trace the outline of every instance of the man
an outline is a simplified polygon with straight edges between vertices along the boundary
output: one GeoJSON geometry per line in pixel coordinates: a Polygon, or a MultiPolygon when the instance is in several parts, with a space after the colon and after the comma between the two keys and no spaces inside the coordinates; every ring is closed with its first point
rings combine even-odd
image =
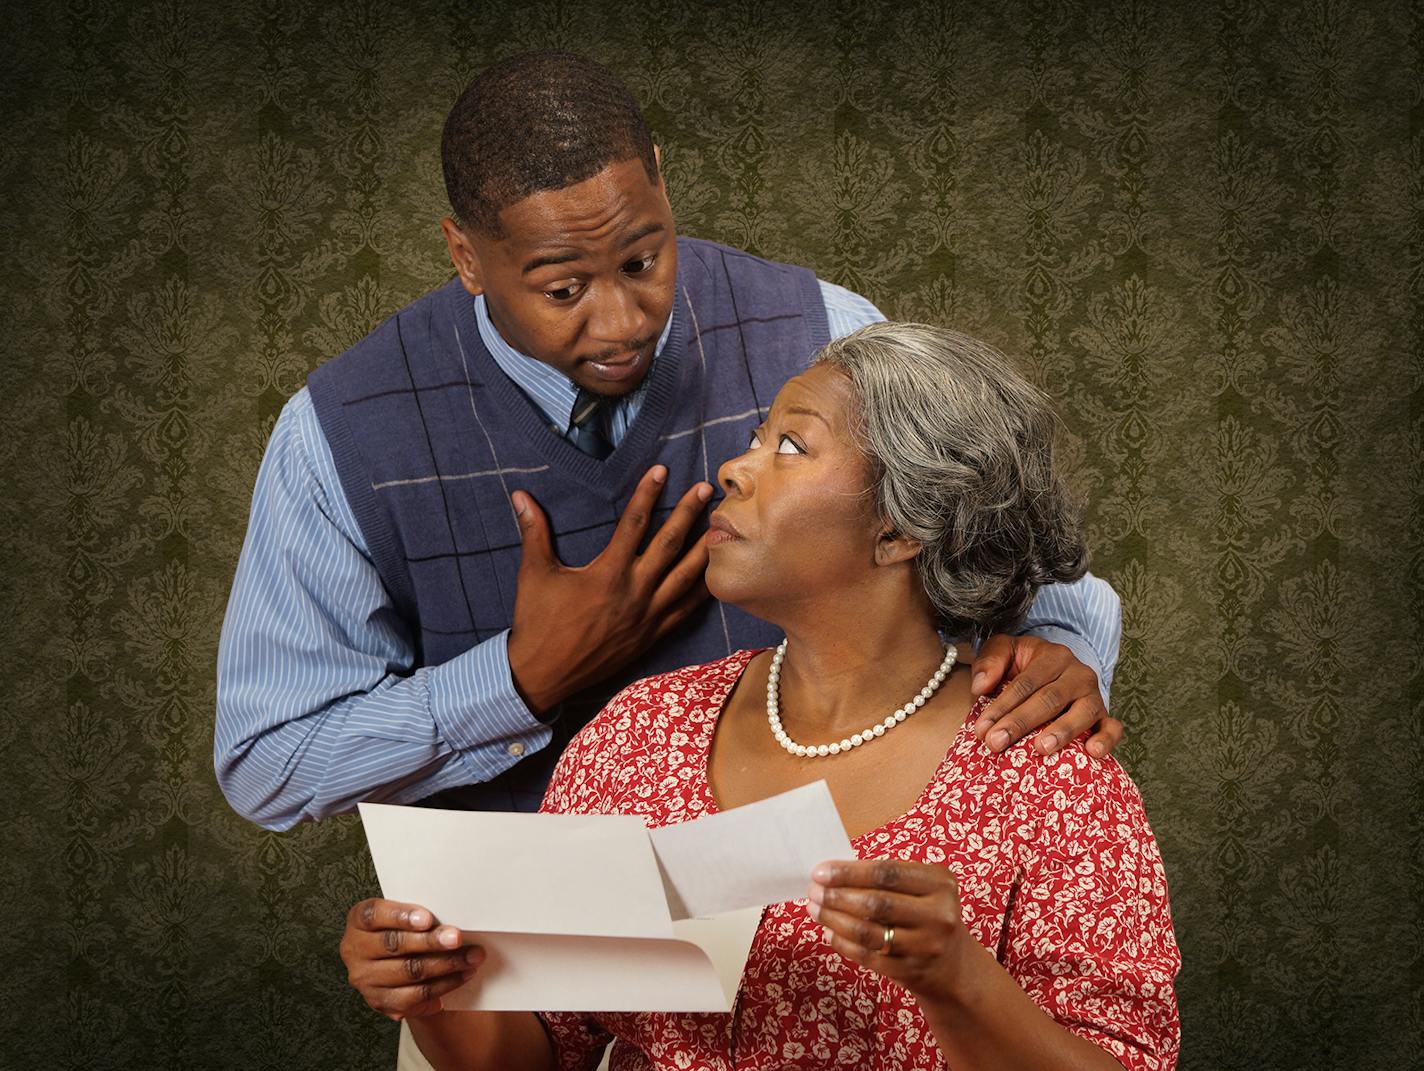
{"type": "MultiPolygon", "coordinates": [[[[716,464],[741,450],[778,389],[824,341],[884,317],[866,300],[799,269],[676,235],[655,149],[634,98],[605,68],[574,56],[545,52],[501,62],[474,80],[450,112],[442,139],[443,170],[454,214],[441,224],[458,277],[403,309],[350,351],[318,368],[281,414],[264,457],[220,645],[215,763],[221,786],[236,810],[272,829],[348,811],[362,800],[533,810],[563,745],[620,685],[639,677],[778,640],[765,624],[705,598],[701,538],[716,464]]],[[[1045,752],[1098,724],[1092,750],[1105,755],[1122,733],[1102,706],[1118,648],[1118,603],[1107,584],[1091,579],[1041,594],[1024,637],[992,637],[973,665],[977,693],[1014,678],[981,725],[996,750],[1058,715],[1039,742],[1045,752]]]]}

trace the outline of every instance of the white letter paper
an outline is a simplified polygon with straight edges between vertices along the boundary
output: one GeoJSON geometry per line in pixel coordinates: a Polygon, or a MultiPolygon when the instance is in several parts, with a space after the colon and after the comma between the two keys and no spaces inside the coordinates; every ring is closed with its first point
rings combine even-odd
{"type": "Polygon", "coordinates": [[[443,998],[449,1009],[580,1011],[730,1011],[763,906],[805,896],[813,865],[823,860],[855,857],[824,780],[743,807],[651,831],[633,816],[466,812],[362,803],[360,811],[384,898],[425,906],[442,922],[475,933],[489,956],[470,983],[443,998]]]}

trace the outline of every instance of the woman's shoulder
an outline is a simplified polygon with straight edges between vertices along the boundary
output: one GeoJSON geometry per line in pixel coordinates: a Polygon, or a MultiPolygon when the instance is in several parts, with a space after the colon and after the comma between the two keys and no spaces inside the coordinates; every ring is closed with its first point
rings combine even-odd
{"type": "Polygon", "coordinates": [[[1115,756],[1095,757],[1086,750],[1086,736],[1074,740],[1049,756],[1039,755],[1032,736],[1011,749],[1024,756],[1021,790],[1043,810],[1061,814],[1086,815],[1093,811],[1100,818],[1143,809],[1142,798],[1136,784],[1115,756]]]}
{"type": "Polygon", "coordinates": [[[959,747],[957,777],[976,787],[988,797],[999,796],[1000,806],[1013,814],[1019,834],[1056,835],[1072,838],[1116,825],[1147,828],[1145,810],[1139,789],[1118,759],[1110,755],[1099,759],[1086,750],[1086,736],[1078,738],[1047,757],[1038,752],[1034,733],[996,754],[973,735],[973,726],[991,698],[986,696],[975,703],[967,718],[959,747]]]}

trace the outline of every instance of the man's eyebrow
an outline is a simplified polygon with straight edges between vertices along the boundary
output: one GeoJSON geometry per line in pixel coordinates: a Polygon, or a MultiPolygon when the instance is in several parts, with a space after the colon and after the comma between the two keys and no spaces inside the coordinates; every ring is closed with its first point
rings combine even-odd
{"type": "Polygon", "coordinates": [[[665,229],[662,223],[655,221],[650,221],[629,234],[621,243],[622,248],[626,248],[654,234],[662,233],[665,229]]]}
{"type": "MultiPolygon", "coordinates": [[[[534,256],[523,266],[521,274],[526,275],[541,267],[566,263],[580,259],[583,254],[579,251],[571,249],[534,256]]],[[[639,227],[622,240],[620,248],[626,248],[650,236],[665,231],[664,225],[654,221],[639,227]]]]}
{"type": "Polygon", "coordinates": [[[541,267],[560,264],[570,262],[578,259],[582,256],[581,252],[571,249],[532,257],[523,267],[521,274],[525,275],[541,267]]]}

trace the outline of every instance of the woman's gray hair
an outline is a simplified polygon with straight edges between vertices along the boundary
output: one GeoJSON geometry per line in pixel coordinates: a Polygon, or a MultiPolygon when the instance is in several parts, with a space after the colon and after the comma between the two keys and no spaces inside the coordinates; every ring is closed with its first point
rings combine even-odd
{"type": "Polygon", "coordinates": [[[851,423],[858,443],[875,470],[876,507],[887,526],[922,545],[916,561],[926,591],[949,634],[979,638],[1021,623],[1039,586],[1081,578],[1088,563],[1080,511],[1066,490],[1054,460],[1058,421],[1046,397],[1017,372],[997,349],[961,333],[920,323],[874,323],[826,345],[815,359],[847,374],[860,401],[851,423]]]}

